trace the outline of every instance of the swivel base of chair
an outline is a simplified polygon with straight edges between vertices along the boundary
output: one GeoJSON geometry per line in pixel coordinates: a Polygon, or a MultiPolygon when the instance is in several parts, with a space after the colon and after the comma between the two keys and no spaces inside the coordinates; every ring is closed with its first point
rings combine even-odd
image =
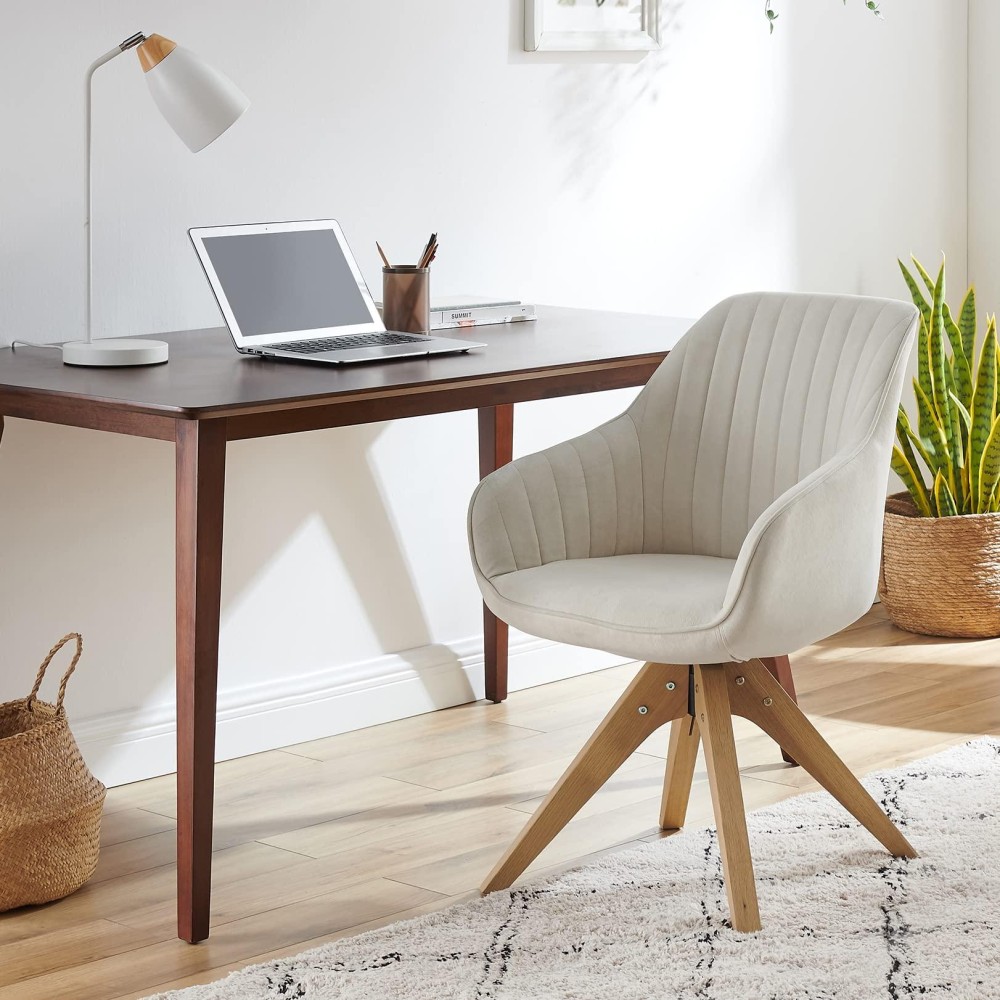
{"type": "Polygon", "coordinates": [[[892,855],[913,858],[917,852],[798,708],[761,660],[698,666],[646,663],[491,873],[481,889],[485,893],[510,886],[590,798],[651,733],[671,722],[666,774],[659,821],[662,829],[680,829],[685,821],[699,742],[703,742],[732,924],[737,931],[752,932],[761,929],[761,925],[731,718],[733,714],[747,718],[768,734],[849,811],[892,855]]]}

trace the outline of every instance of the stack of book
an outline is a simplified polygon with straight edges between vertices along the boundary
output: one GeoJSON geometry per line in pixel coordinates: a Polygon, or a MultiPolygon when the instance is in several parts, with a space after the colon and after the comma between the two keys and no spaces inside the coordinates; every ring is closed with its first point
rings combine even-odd
{"type": "MultiPolygon", "coordinates": [[[[464,295],[431,300],[430,307],[430,329],[434,331],[491,324],[497,324],[530,321],[536,319],[535,307],[516,300],[497,299],[481,296],[464,295]]],[[[382,304],[377,303],[381,312],[382,304]]]]}

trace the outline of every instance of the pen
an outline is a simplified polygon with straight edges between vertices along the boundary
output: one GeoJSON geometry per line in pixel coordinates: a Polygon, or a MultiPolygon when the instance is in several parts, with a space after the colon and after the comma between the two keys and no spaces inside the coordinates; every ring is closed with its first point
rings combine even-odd
{"type": "Polygon", "coordinates": [[[419,259],[417,266],[421,268],[426,267],[429,262],[429,258],[437,240],[437,233],[432,233],[419,259]]]}
{"type": "Polygon", "coordinates": [[[427,267],[433,259],[435,255],[437,247],[437,243],[436,242],[425,250],[417,267],[423,268],[427,267]]]}
{"type": "Polygon", "coordinates": [[[379,254],[386,268],[391,268],[391,265],[388,260],[381,246],[377,240],[376,242],[376,246],[379,254]]]}

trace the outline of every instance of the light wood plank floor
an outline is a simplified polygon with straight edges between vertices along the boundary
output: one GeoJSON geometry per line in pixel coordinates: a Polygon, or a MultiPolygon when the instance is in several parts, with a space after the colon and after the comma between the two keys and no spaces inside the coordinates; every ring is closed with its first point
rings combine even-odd
{"type": "MultiPolygon", "coordinates": [[[[109,792],[101,864],[93,883],[61,903],[0,915],[0,996],[5,1000],[123,1000],[218,978],[230,970],[467,899],[636,670],[634,664],[514,694],[504,705],[474,704],[222,764],[218,769],[215,887],[212,937],[194,948],[174,938],[174,780],[162,777],[109,792]]],[[[985,733],[1000,734],[1000,641],[947,642],[915,636],[892,628],[878,606],[851,630],[791,657],[802,705],[857,774],[917,758],[985,733]]],[[[656,826],[667,738],[666,728],[649,740],[544,853],[528,874],[563,868],[600,852],[660,836],[656,826]]],[[[736,723],[745,798],[750,809],[816,788],[802,770],[782,765],[776,746],[746,723],[736,723]]],[[[688,822],[709,824],[711,809],[703,764],[699,761],[688,822]]]]}

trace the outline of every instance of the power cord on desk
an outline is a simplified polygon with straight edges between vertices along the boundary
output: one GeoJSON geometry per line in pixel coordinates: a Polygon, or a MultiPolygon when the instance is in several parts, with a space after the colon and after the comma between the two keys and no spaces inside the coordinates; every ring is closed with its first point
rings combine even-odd
{"type": "Polygon", "coordinates": [[[11,350],[16,353],[17,346],[31,347],[43,349],[62,350],[62,346],[57,344],[43,344],[19,340],[15,340],[11,342],[11,350]]]}

